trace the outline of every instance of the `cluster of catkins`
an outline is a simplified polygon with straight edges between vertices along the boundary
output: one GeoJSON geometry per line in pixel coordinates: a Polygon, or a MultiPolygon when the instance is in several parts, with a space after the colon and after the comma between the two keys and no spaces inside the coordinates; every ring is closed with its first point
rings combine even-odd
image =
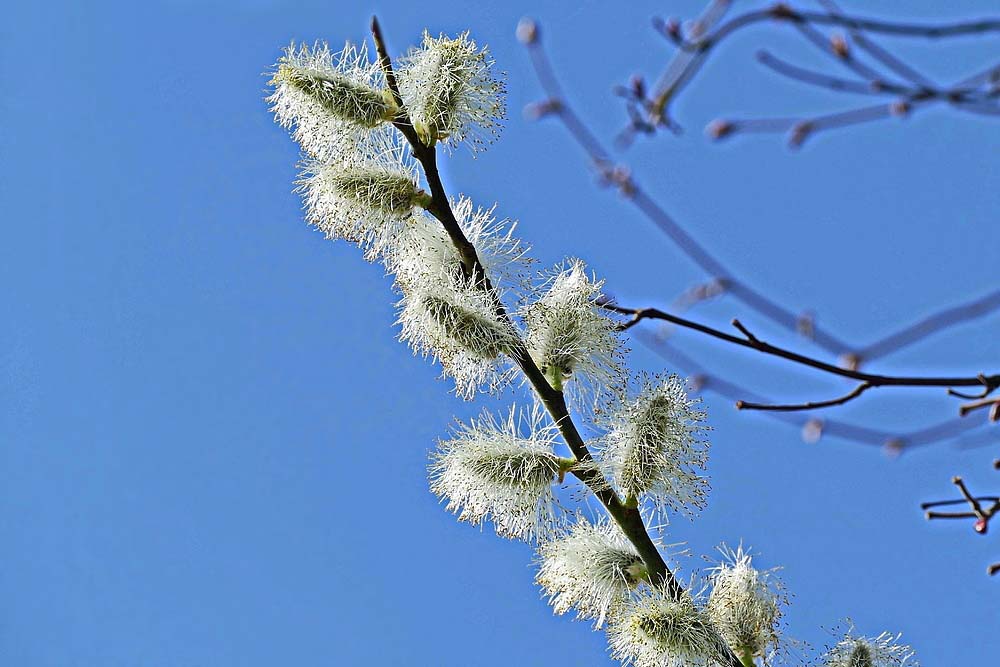
{"type": "MultiPolygon", "coordinates": [[[[395,278],[402,338],[418,353],[438,361],[462,398],[507,387],[517,375],[515,360],[528,354],[554,390],[563,392],[571,411],[594,431],[595,460],[586,462],[629,507],[640,507],[647,519],[665,519],[669,512],[694,513],[704,505],[708,487],[702,472],[707,462],[704,415],[676,375],[628,378],[618,326],[600,306],[602,284],[575,258],[535,275],[526,245],[514,236],[515,224],[461,196],[447,202],[462,232],[475,249],[490,284],[470,275],[448,232],[426,209],[432,206],[411,147],[393,123],[409,123],[423,148],[467,146],[476,153],[496,138],[505,113],[504,84],[489,55],[465,34],[454,37],[424,35],[423,42],[396,63],[397,93],[388,86],[385,69],[364,47],[347,46],[335,54],[325,44],[289,46],[274,68],[268,100],[279,124],[290,129],[305,153],[300,187],[308,220],[330,237],[356,243],[369,261],[380,261],[395,278]]],[[[559,432],[544,409],[537,405],[496,416],[489,413],[456,428],[431,457],[431,488],[460,519],[477,524],[490,521],[498,534],[538,545],[538,581],[557,613],[571,611],[607,630],[613,656],[637,667],[726,664],[730,649],[747,665],[773,662],[782,645],[778,632],[785,596],[773,572],[756,570],[743,548],[732,551],[698,584],[679,596],[651,581],[644,561],[617,524],[607,519],[589,520],[560,506],[554,492],[566,473],[580,469],[581,461],[555,453],[559,432]]],[[[899,666],[909,661],[913,652],[886,634],[871,639],[849,633],[822,658],[831,667],[899,666]]]]}

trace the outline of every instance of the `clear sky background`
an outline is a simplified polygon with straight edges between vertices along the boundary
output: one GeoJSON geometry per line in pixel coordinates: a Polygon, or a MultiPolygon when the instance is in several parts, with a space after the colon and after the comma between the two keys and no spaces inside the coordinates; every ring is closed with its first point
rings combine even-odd
{"type": "MultiPolygon", "coordinates": [[[[328,242],[305,224],[292,185],[298,151],[263,103],[265,72],[290,40],[365,40],[369,16],[377,10],[395,53],[418,40],[421,31],[471,31],[509,74],[511,118],[500,143],[474,161],[461,152],[443,166],[448,187],[515,219],[545,265],[572,254],[587,259],[624,303],[661,306],[705,276],[616,194],[598,189],[583,158],[557,122],[525,122],[519,110],[541,94],[513,28],[523,14],[540,19],[555,64],[584,117],[609,138],[625,119],[609,89],[635,72],[654,75],[670,52],[648,26],[657,11],[692,16],[702,2],[571,3],[325,2],[258,2],[10,3],[0,26],[0,200],[5,234],[0,253],[0,664],[22,667],[204,667],[265,665],[609,665],[604,635],[552,613],[534,585],[531,549],[453,520],[426,489],[426,455],[453,419],[479,411],[452,396],[433,368],[396,342],[390,281],[346,244],[328,242]]],[[[731,40],[689,90],[678,112],[687,134],[640,142],[625,155],[644,187],[740,276],[792,309],[810,309],[848,340],[869,341],[925,313],[996,289],[1000,250],[1000,121],[936,111],[819,137],[796,154],[777,137],[752,137],[712,146],[699,129],[716,115],[816,112],[864,102],[799,87],[761,71],[752,54],[762,43],[805,64],[822,62],[785,29],[760,27],[731,40]]],[[[925,523],[918,502],[953,495],[950,476],[962,473],[976,491],[996,490],[1000,475],[989,470],[1000,434],[985,432],[985,448],[942,443],[889,461],[878,449],[829,439],[807,446],[792,429],[708,396],[713,439],[710,508],[696,521],[677,520],[668,534],[700,554],[741,539],[762,553],[761,566],[781,565],[795,599],[788,613],[790,635],[822,646],[836,621],[850,615],[862,632],[902,631],[928,666],[993,664],[1000,649],[1000,581],[985,576],[985,565],[1000,558],[1000,541],[975,535],[968,524],[925,523]]],[[[680,331],[670,341],[715,372],[779,399],[825,398],[849,387],[680,331]]],[[[872,371],[970,374],[998,370],[1000,316],[995,315],[935,337],[872,366],[872,371]]],[[[916,429],[954,414],[958,405],[939,390],[878,390],[829,416],[895,429],[916,429]]],[[[907,44],[902,49],[934,75],[957,78],[997,58],[998,36],[943,44],[907,44]]],[[[926,20],[978,16],[997,9],[993,2],[864,2],[866,12],[926,20]]],[[[696,317],[723,327],[735,315],[770,339],[814,352],[808,343],[782,333],[730,298],[695,310],[696,317]]],[[[635,342],[634,367],[658,371],[665,362],[635,342]]]]}

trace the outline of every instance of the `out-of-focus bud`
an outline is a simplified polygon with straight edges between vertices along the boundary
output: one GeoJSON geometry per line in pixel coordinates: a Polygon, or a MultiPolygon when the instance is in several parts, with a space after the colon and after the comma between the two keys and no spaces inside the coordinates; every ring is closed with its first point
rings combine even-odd
{"type": "Polygon", "coordinates": [[[709,123],[706,129],[706,134],[714,140],[720,140],[730,135],[735,130],[735,124],[730,121],[722,119],[716,119],[709,123]]]}
{"type": "Polygon", "coordinates": [[[540,36],[540,31],[537,23],[533,18],[527,17],[523,17],[518,23],[516,30],[516,36],[518,40],[524,44],[529,45],[536,43],[540,36]]]}

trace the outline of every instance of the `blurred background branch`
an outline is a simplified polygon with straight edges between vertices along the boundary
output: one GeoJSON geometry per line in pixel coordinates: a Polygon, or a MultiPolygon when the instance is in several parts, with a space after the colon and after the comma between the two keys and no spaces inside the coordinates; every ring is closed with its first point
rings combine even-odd
{"type": "MultiPolygon", "coordinates": [[[[1000,104],[1000,64],[942,88],[865,35],[870,32],[906,37],[935,39],[1000,32],[1000,20],[989,19],[934,25],[921,25],[874,20],[845,14],[828,1],[823,11],[798,10],[782,4],[745,13],[725,21],[732,2],[714,0],[699,17],[682,28],[680,20],[654,21],[654,26],[675,44],[677,52],[651,92],[638,77],[616,91],[625,98],[631,125],[617,139],[620,148],[639,134],[653,134],[659,129],[681,130],[669,113],[670,103],[693,79],[710,52],[721,40],[745,27],[769,21],[792,24],[805,39],[851,71],[856,78],[849,80],[801,68],[763,51],[759,58],[770,68],[794,79],[842,92],[894,95],[892,103],[879,108],[943,101],[963,109],[1000,104]],[[824,35],[819,27],[846,29],[847,34],[824,35]],[[854,51],[864,53],[877,63],[873,67],[860,61],[854,51]]],[[[612,187],[660,229],[684,255],[711,277],[672,300],[675,308],[682,310],[726,294],[767,320],[801,336],[825,352],[836,356],[836,364],[792,353],[795,361],[861,381],[848,394],[829,400],[780,403],[762,397],[679,354],[662,336],[644,337],[643,342],[684,368],[744,409],[756,409],[772,415],[843,405],[883,382],[870,383],[871,375],[858,371],[863,366],[958,325],[1000,310],[1000,288],[957,305],[947,306],[868,343],[856,344],[817,324],[810,311],[794,312],[756,289],[732,271],[640,187],[630,167],[617,159],[571,106],[543,46],[539,25],[527,18],[518,27],[518,38],[525,44],[546,99],[528,106],[524,113],[534,119],[553,117],[559,120],[588,157],[602,186],[612,187]]],[[[997,377],[971,373],[962,379],[961,386],[983,386],[981,397],[960,407],[959,416],[912,432],[899,433],[823,419],[813,414],[781,419],[802,428],[805,440],[814,441],[825,433],[864,444],[879,444],[895,455],[906,448],[951,439],[997,419],[1000,402],[985,398],[997,388],[997,377]],[[990,420],[965,417],[981,408],[988,408],[990,420]]],[[[743,339],[696,324],[654,308],[630,309],[616,307],[619,313],[633,316],[622,328],[629,328],[646,318],[660,319],[699,330],[731,343],[761,349],[762,344],[750,334],[743,339]]],[[[801,139],[814,131],[879,117],[872,106],[810,120],[807,128],[766,119],[755,123],[790,129],[801,139]]],[[[728,120],[726,130],[713,132],[725,137],[746,126],[728,120]]],[[[916,386],[934,385],[933,378],[923,378],[916,386]]],[[[962,398],[970,395],[952,390],[948,393],[962,398]]]]}

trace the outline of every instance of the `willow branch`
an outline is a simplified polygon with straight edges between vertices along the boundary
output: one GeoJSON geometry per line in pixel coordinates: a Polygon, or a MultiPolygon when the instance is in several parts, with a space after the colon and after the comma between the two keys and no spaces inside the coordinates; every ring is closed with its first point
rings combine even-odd
{"type": "MultiPolygon", "coordinates": [[[[492,299],[498,316],[507,322],[511,320],[479,259],[474,247],[465,236],[455,218],[437,169],[435,149],[422,144],[414,131],[405,109],[400,102],[400,111],[394,124],[409,141],[415,157],[421,164],[432,193],[432,202],[428,210],[444,225],[461,256],[469,274],[477,277],[477,283],[492,299]]],[[[590,465],[570,471],[584,483],[599,500],[635,547],[645,563],[652,583],[663,585],[676,600],[685,592],[670,570],[649,535],[638,508],[626,506],[600,472],[590,465]]],[[[551,386],[539,369],[522,341],[518,340],[517,346],[509,355],[522,371],[558,428],[564,440],[578,461],[586,463],[594,460],[568,411],[563,394],[551,386]]],[[[378,22],[373,16],[372,31],[381,65],[386,74],[386,79],[397,101],[401,102],[392,66],[378,22]]],[[[738,658],[731,653],[732,665],[739,666],[738,658]]]]}
{"type": "MultiPolygon", "coordinates": [[[[973,526],[976,533],[984,536],[988,531],[991,520],[1000,512],[1000,496],[975,496],[970,492],[962,478],[955,475],[951,480],[958,490],[961,498],[921,503],[921,507],[925,512],[925,518],[929,520],[944,519],[975,519],[973,526]],[[931,508],[954,505],[965,505],[969,506],[969,511],[938,511],[931,508]],[[984,507],[984,502],[991,502],[990,506],[984,507]]],[[[992,576],[1000,571],[1000,563],[995,563],[987,567],[987,573],[992,576]]],[[[1000,469],[1000,458],[993,463],[994,469],[1000,469]]]]}

